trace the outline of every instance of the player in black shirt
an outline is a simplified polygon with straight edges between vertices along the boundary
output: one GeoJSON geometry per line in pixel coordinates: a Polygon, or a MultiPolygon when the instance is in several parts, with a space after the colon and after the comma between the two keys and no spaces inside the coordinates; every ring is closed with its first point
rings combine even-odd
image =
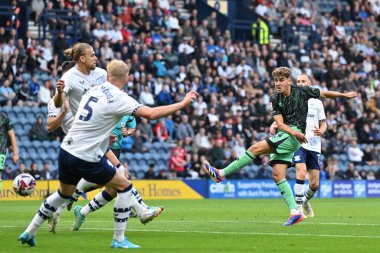
{"type": "Polygon", "coordinates": [[[308,109],[308,100],[311,98],[353,98],[357,96],[356,92],[341,93],[330,91],[322,91],[309,87],[300,87],[292,84],[291,75],[291,69],[284,67],[276,68],[272,73],[276,91],[271,97],[272,109],[272,114],[277,125],[278,129],[277,134],[253,145],[240,157],[225,168],[221,170],[215,168],[205,161],[205,168],[215,182],[219,182],[229,175],[251,163],[257,156],[265,154],[271,154],[270,159],[273,170],[273,177],[278,187],[285,202],[289,208],[291,214],[289,220],[283,225],[290,226],[303,220],[302,211],[298,209],[291,188],[285,177],[286,175],[286,170],[291,163],[294,152],[298,150],[302,143],[308,142],[305,136],[306,121],[308,109]]]}
{"type": "Polygon", "coordinates": [[[16,163],[18,162],[19,158],[18,150],[14,131],[13,126],[13,124],[9,119],[6,114],[2,113],[0,113],[0,191],[2,188],[2,178],[1,180],[2,170],[4,169],[6,158],[6,153],[8,144],[8,140],[7,135],[9,138],[12,146],[13,158],[13,162],[16,163]]]}

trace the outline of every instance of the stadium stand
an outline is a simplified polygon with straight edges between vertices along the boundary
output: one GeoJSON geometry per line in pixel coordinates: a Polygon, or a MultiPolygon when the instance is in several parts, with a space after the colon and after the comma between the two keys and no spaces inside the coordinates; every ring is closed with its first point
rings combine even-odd
{"type": "MultiPolygon", "coordinates": [[[[302,73],[310,76],[313,86],[323,89],[329,88],[340,91],[357,89],[359,96],[351,101],[333,100],[324,100],[328,129],[323,139],[323,154],[320,161],[324,163],[321,178],[336,179],[347,178],[346,170],[350,167],[350,152],[353,139],[358,141],[355,151],[361,153],[359,161],[355,161],[356,178],[371,179],[380,178],[380,24],[380,1],[370,0],[353,0],[283,1],[278,0],[228,1],[229,14],[209,6],[206,1],[184,0],[116,0],[112,1],[76,0],[45,1],[39,0],[3,1],[0,11],[0,95],[1,111],[7,114],[13,123],[20,151],[20,162],[25,164],[28,169],[34,161],[41,170],[44,162],[49,162],[52,171],[57,169],[56,159],[62,133],[52,133],[49,141],[31,140],[27,135],[40,114],[46,122],[47,109],[42,100],[44,82],[50,80],[47,85],[52,95],[60,75],[60,64],[64,61],[63,50],[78,41],[90,43],[94,47],[98,60],[98,66],[104,68],[109,61],[114,58],[126,61],[131,68],[131,78],[125,89],[129,95],[144,103],[156,105],[179,101],[189,89],[196,89],[203,98],[198,103],[164,122],[169,138],[160,142],[158,136],[149,137],[149,128],[140,128],[144,146],[148,151],[143,153],[135,152],[133,143],[141,140],[130,138],[124,142],[126,150],[121,155],[122,162],[128,162],[133,175],[142,178],[153,161],[158,171],[169,170],[169,161],[172,149],[180,146],[190,157],[187,161],[186,169],[192,177],[204,177],[205,173],[199,164],[207,153],[218,151],[217,142],[222,139],[225,144],[218,155],[222,165],[236,158],[234,149],[241,138],[246,146],[267,136],[272,119],[270,112],[269,97],[273,92],[270,75],[273,69],[280,66],[292,67],[292,78],[302,73]],[[193,138],[178,139],[176,133],[181,122],[181,115],[188,115],[195,139],[201,128],[205,130],[204,137],[200,136],[196,146],[193,138]],[[240,6],[246,7],[238,17],[232,13],[240,6]]],[[[234,178],[254,178],[272,169],[265,168],[261,171],[264,158],[260,158],[234,178]]],[[[9,156],[6,162],[16,176],[18,166],[13,164],[9,156]]],[[[295,176],[294,168],[288,171],[290,179],[295,176]]],[[[161,121],[151,123],[152,130],[161,121]]],[[[181,127],[181,133],[189,134],[181,127]]]]}

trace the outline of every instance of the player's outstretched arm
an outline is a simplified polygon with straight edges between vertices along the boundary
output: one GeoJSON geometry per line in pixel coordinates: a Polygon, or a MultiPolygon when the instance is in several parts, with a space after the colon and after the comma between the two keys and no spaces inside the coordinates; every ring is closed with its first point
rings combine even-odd
{"type": "Polygon", "coordinates": [[[278,129],[279,129],[282,131],[294,136],[295,137],[302,143],[307,143],[307,140],[305,134],[302,133],[294,130],[284,123],[283,118],[284,117],[280,114],[278,114],[273,116],[278,129]]]}
{"type": "Polygon", "coordinates": [[[19,158],[19,156],[17,144],[15,134],[13,129],[12,129],[8,131],[9,140],[10,140],[12,146],[13,156],[13,162],[16,164],[18,162],[19,158]]]}
{"type": "Polygon", "coordinates": [[[153,107],[153,108],[146,106],[144,106],[140,108],[136,111],[134,115],[137,116],[146,118],[152,120],[157,119],[173,114],[173,113],[186,107],[194,101],[196,100],[197,95],[198,95],[196,91],[191,91],[186,94],[186,95],[184,99],[180,102],[173,104],[165,106],[153,107]]]}
{"type": "Polygon", "coordinates": [[[48,117],[47,120],[46,125],[48,132],[52,132],[59,128],[61,125],[65,117],[68,110],[69,110],[68,106],[68,102],[66,100],[64,103],[64,110],[59,113],[56,117],[51,117],[53,116],[48,117]]]}
{"type": "Polygon", "coordinates": [[[63,103],[65,98],[64,95],[63,88],[64,90],[64,85],[65,85],[63,80],[61,79],[57,81],[56,88],[57,91],[53,98],[54,102],[56,108],[60,108],[61,107],[63,103]]]}
{"type": "Polygon", "coordinates": [[[357,92],[351,92],[343,93],[332,91],[321,90],[320,93],[320,97],[323,98],[352,98],[357,97],[357,92]]]}

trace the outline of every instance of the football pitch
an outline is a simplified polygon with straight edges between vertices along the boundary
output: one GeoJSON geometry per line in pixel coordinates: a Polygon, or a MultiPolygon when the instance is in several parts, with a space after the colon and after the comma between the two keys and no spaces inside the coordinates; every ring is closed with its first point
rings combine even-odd
{"type": "MultiPolygon", "coordinates": [[[[199,200],[146,201],[152,205],[165,205],[165,210],[160,216],[150,223],[143,225],[136,219],[129,219],[126,234],[130,241],[143,247],[132,251],[145,252],[278,252],[380,252],[380,199],[314,199],[312,204],[316,217],[307,219],[292,227],[283,227],[282,223],[288,219],[288,211],[282,199],[214,200],[199,200]]],[[[91,214],[78,232],[70,231],[74,215],[70,212],[64,211],[58,225],[56,234],[49,233],[46,222],[37,234],[37,246],[33,248],[17,243],[17,238],[26,227],[39,207],[42,201],[0,201],[0,252],[8,253],[21,252],[79,252],[83,253],[92,252],[119,252],[126,249],[111,249],[110,245],[113,233],[113,202],[96,212],[91,214]]],[[[82,201],[77,204],[83,204],[88,202],[82,201]]]]}

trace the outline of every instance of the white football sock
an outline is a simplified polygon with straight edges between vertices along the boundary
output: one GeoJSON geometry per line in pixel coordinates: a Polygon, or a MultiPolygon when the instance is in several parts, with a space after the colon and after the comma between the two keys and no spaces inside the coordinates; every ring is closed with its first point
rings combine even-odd
{"type": "Polygon", "coordinates": [[[93,212],[107,204],[108,202],[112,201],[113,198],[104,190],[103,191],[98,193],[91,201],[80,210],[80,213],[85,216],[86,216],[91,212],[93,212]]]}
{"type": "Polygon", "coordinates": [[[306,181],[297,179],[295,184],[294,185],[294,191],[296,204],[297,204],[300,209],[302,206],[303,199],[304,193],[304,184],[305,182],[306,181]]]}
{"type": "Polygon", "coordinates": [[[118,193],[115,203],[114,208],[114,239],[120,242],[124,240],[124,234],[126,227],[127,222],[129,217],[129,212],[130,214],[132,199],[131,201],[132,195],[132,185],[128,186],[124,191],[118,193]]]}
{"type": "Polygon", "coordinates": [[[31,237],[35,235],[38,229],[46,220],[50,218],[57,209],[60,206],[67,201],[70,197],[63,196],[59,191],[57,191],[51,195],[47,198],[45,199],[37,213],[34,217],[33,219],[26,230],[26,231],[29,235],[31,237]]]}
{"type": "Polygon", "coordinates": [[[141,196],[137,190],[137,188],[136,190],[133,186],[132,191],[132,192],[138,202],[138,204],[139,202],[141,206],[142,204],[142,207],[147,208],[148,208],[148,205],[145,204],[141,196]]]}

